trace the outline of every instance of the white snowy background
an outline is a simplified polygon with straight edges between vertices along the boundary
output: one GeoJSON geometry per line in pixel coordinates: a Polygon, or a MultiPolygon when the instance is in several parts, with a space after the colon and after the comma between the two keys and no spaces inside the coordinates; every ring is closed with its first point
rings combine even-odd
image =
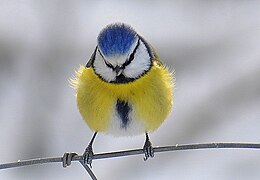
{"type": "MultiPolygon", "coordinates": [[[[42,157],[62,156],[65,151],[83,152],[91,137],[92,133],[82,119],[77,109],[73,90],[69,85],[68,80],[79,66],[86,63],[95,47],[98,32],[108,24],[114,22],[124,22],[131,25],[155,47],[162,61],[176,70],[176,83],[174,107],[171,115],[165,122],[151,137],[154,146],[194,143],[219,142],[260,142],[260,1],[226,0],[205,1],[199,0],[182,1],[178,0],[128,1],[46,0],[0,0],[0,163],[42,157]]],[[[140,179],[167,179],[195,180],[208,179],[215,180],[246,179],[255,180],[260,178],[260,151],[254,150],[195,150],[191,151],[157,153],[154,158],[144,162],[142,156],[97,160],[93,162],[93,170],[100,179],[123,180],[140,179]]],[[[0,179],[37,179],[41,180],[50,179],[89,179],[88,173],[76,162],[64,170],[61,164],[57,163],[10,169],[0,171],[0,179]]],[[[99,134],[94,144],[94,152],[104,152],[138,148],[143,146],[144,136],[120,138],[99,134]]]]}

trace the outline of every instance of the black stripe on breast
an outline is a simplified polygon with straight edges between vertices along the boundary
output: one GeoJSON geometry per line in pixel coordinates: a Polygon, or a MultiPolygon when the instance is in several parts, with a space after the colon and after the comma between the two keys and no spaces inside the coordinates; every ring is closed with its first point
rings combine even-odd
{"type": "Polygon", "coordinates": [[[129,122],[129,112],[131,111],[131,107],[129,106],[128,102],[124,101],[118,99],[117,102],[116,106],[116,110],[121,120],[121,127],[123,128],[127,128],[127,126],[129,122]]]}

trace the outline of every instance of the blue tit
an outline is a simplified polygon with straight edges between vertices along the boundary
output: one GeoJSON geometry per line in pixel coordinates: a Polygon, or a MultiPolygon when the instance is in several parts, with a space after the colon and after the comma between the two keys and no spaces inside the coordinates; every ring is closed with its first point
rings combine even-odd
{"type": "Polygon", "coordinates": [[[155,155],[149,138],[148,133],[155,131],[169,115],[171,111],[173,103],[173,91],[174,81],[173,73],[165,66],[161,62],[157,54],[152,46],[130,26],[122,23],[117,23],[106,26],[100,33],[97,39],[97,45],[90,59],[85,66],[81,66],[76,72],[76,78],[71,81],[76,90],[76,96],[78,108],[80,113],[90,129],[95,132],[83,155],[85,164],[91,164],[93,155],[92,144],[98,132],[110,134],[117,136],[128,136],[137,135],[143,133],[146,137],[145,143],[143,148],[144,150],[145,160],[155,155]]]}

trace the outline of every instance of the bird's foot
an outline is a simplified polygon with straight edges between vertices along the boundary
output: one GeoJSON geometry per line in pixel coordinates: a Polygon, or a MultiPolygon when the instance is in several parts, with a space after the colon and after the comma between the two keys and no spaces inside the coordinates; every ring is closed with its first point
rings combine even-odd
{"type": "Polygon", "coordinates": [[[87,147],[84,153],[83,154],[83,160],[84,164],[89,164],[92,169],[92,164],[91,166],[93,158],[94,155],[93,150],[91,145],[90,145],[88,146],[87,147]]]}
{"type": "Polygon", "coordinates": [[[144,145],[143,149],[144,153],[144,161],[146,161],[149,157],[153,158],[154,156],[154,150],[152,146],[152,144],[149,139],[150,138],[147,138],[144,145]]]}

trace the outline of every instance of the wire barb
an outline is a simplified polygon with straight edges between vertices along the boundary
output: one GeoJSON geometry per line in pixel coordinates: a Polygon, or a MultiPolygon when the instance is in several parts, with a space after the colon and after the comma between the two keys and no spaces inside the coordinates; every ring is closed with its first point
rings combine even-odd
{"type": "MultiPolygon", "coordinates": [[[[78,157],[78,154],[74,152],[65,152],[62,158],[63,167],[65,168],[71,165],[72,160],[76,158],[74,157],[78,157]]],[[[79,161],[88,173],[92,179],[93,180],[97,180],[96,176],[95,175],[89,166],[85,163],[84,164],[84,160],[79,160],[79,161]]]]}
{"type": "Polygon", "coordinates": [[[65,152],[62,159],[63,159],[63,167],[65,168],[71,165],[71,163],[72,159],[76,156],[78,156],[78,154],[74,152],[65,152]]]}

